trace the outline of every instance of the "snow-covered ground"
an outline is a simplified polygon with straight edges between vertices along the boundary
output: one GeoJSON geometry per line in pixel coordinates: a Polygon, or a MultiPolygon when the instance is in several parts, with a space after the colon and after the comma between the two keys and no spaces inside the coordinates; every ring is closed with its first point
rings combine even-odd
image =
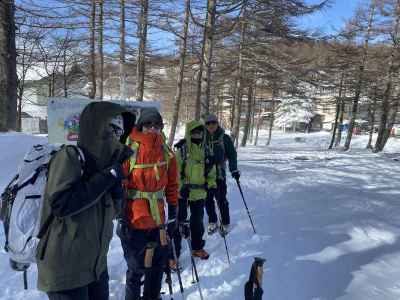
{"type": "MultiPolygon", "coordinates": [[[[374,154],[364,149],[368,137],[355,137],[352,150],[348,152],[326,150],[329,139],[328,133],[300,134],[285,134],[275,133],[271,147],[265,147],[262,138],[258,147],[252,146],[239,149],[239,155],[243,189],[256,226],[257,234],[253,234],[245,209],[234,181],[229,179],[229,194],[233,228],[227,239],[232,265],[228,264],[222,238],[217,235],[207,237],[206,249],[212,254],[209,261],[197,261],[204,300],[244,300],[243,289],[254,256],[261,256],[267,259],[263,285],[264,299],[273,300],[400,300],[400,187],[400,162],[393,160],[400,148],[400,140],[391,139],[384,154],[374,154]]],[[[45,137],[37,137],[18,134],[0,135],[0,190],[15,173],[15,165],[32,143],[45,142],[45,137]]],[[[0,300],[31,299],[46,299],[45,295],[35,290],[36,270],[32,267],[29,273],[30,290],[24,292],[22,276],[10,270],[5,252],[0,252],[0,300]]],[[[125,264],[119,239],[114,237],[110,246],[109,261],[111,299],[124,299],[125,264]]],[[[190,262],[187,249],[183,254],[182,261],[185,268],[183,275],[186,299],[193,300],[200,298],[195,285],[191,284],[190,262]]],[[[177,278],[173,274],[175,299],[180,299],[177,278]]],[[[1,230],[0,245],[4,244],[4,236],[1,230]]],[[[165,295],[163,299],[171,299],[165,295]]]]}

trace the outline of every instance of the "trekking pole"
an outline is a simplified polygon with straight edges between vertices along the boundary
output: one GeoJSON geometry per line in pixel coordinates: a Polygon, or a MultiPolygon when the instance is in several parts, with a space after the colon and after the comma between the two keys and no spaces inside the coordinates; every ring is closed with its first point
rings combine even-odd
{"type": "Polygon", "coordinates": [[[155,249],[158,245],[154,242],[148,242],[145,247],[144,266],[145,269],[144,280],[143,298],[147,299],[149,296],[149,287],[151,283],[151,273],[153,265],[153,260],[155,249]]]}
{"type": "Polygon", "coordinates": [[[200,295],[200,299],[203,300],[204,300],[201,288],[198,274],[195,261],[192,254],[192,250],[190,237],[189,237],[186,239],[190,253],[191,259],[192,268],[193,268],[195,276],[197,283],[198,290],[200,295]]]}
{"type": "MultiPolygon", "coordinates": [[[[220,231],[221,235],[223,238],[225,246],[228,262],[229,266],[231,263],[228,248],[226,239],[226,235],[224,231],[224,229],[222,223],[222,215],[220,209],[218,205],[218,203],[216,203],[218,213],[219,221],[220,231]]],[[[215,200],[214,200],[215,202],[217,201],[215,200]]]]}
{"type": "Polygon", "coordinates": [[[174,242],[174,240],[172,237],[171,241],[172,249],[174,258],[176,262],[177,269],[178,283],[179,281],[180,291],[183,299],[185,299],[184,296],[184,290],[181,276],[180,269],[179,261],[177,256],[176,249],[174,242]]]}
{"type": "Polygon", "coordinates": [[[23,272],[23,273],[24,289],[27,290],[28,288],[27,274],[27,270],[25,269],[23,272]]]}
{"type": "Polygon", "coordinates": [[[196,282],[194,275],[194,270],[192,265],[191,269],[192,279],[192,284],[195,284],[196,282]]]}
{"type": "Polygon", "coordinates": [[[166,282],[167,283],[169,290],[170,298],[171,300],[175,299],[173,297],[172,278],[171,273],[171,269],[167,263],[166,271],[165,269],[166,273],[166,277],[167,275],[166,282]]]}
{"type": "Polygon", "coordinates": [[[255,225],[254,227],[253,221],[246,202],[243,194],[242,188],[238,179],[236,179],[236,182],[238,187],[244,204],[249,218],[254,232],[256,235],[255,225]]]}

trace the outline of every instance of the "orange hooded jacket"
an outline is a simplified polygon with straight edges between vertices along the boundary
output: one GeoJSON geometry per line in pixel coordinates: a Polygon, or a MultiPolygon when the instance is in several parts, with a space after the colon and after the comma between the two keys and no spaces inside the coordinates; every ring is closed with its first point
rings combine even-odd
{"type": "MultiPolygon", "coordinates": [[[[128,174],[128,179],[125,186],[128,190],[132,189],[144,192],[156,192],[164,189],[167,202],[172,205],[176,206],[178,202],[178,175],[176,157],[171,151],[169,154],[169,161],[165,164],[158,167],[158,171],[159,179],[156,175],[156,171],[153,167],[145,168],[134,168],[129,175],[130,164],[129,160],[125,161],[124,166],[124,171],[128,174]]],[[[152,132],[144,133],[134,128],[129,136],[131,142],[137,142],[139,145],[136,156],[136,165],[160,163],[165,161],[165,149],[163,145],[166,142],[161,134],[152,132]]],[[[151,215],[148,199],[128,199],[126,210],[126,215],[131,226],[135,229],[147,230],[159,227],[151,215]]],[[[161,224],[165,224],[165,216],[164,201],[158,201],[158,207],[161,219],[161,224]]]]}

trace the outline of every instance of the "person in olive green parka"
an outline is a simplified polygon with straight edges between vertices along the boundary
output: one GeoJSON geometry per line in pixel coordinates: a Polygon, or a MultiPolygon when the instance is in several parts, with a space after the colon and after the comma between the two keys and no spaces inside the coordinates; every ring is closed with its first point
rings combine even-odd
{"type": "Polygon", "coordinates": [[[74,146],[65,146],[57,152],[50,162],[48,180],[45,190],[41,221],[42,228],[47,227],[44,235],[39,242],[37,254],[38,276],[38,288],[47,293],[50,300],[104,300],[109,299],[107,263],[107,255],[109,244],[113,234],[113,222],[123,194],[121,183],[123,177],[122,162],[133,153],[127,146],[121,144],[115,131],[111,125],[112,119],[124,111],[122,106],[108,102],[93,102],[86,106],[80,117],[80,130],[78,142],[78,148],[74,146]]]}
{"type": "MultiPolygon", "coordinates": [[[[185,138],[176,144],[177,152],[177,160],[180,177],[180,194],[178,214],[178,221],[186,220],[187,208],[188,204],[190,208],[190,224],[192,255],[206,260],[210,255],[204,250],[205,242],[202,238],[204,234],[204,226],[203,222],[204,212],[204,205],[207,194],[207,188],[216,188],[216,169],[207,150],[205,136],[205,127],[200,121],[192,121],[186,124],[185,138]]],[[[178,242],[176,246],[178,254],[180,251],[180,241],[178,237],[178,242]]]]}

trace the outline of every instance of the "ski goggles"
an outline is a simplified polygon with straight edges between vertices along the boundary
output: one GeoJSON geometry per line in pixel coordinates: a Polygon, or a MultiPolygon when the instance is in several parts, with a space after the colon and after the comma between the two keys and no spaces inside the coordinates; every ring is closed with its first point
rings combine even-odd
{"type": "Polygon", "coordinates": [[[163,128],[163,124],[158,123],[154,122],[146,122],[144,123],[143,124],[143,128],[151,129],[152,128],[159,130],[161,130],[163,128]]]}
{"type": "Polygon", "coordinates": [[[118,138],[121,137],[123,133],[123,129],[113,124],[109,124],[109,128],[112,133],[116,135],[115,136],[118,138]]]}
{"type": "Polygon", "coordinates": [[[203,129],[196,129],[190,132],[190,136],[193,138],[202,138],[204,134],[204,133],[203,129]]]}

